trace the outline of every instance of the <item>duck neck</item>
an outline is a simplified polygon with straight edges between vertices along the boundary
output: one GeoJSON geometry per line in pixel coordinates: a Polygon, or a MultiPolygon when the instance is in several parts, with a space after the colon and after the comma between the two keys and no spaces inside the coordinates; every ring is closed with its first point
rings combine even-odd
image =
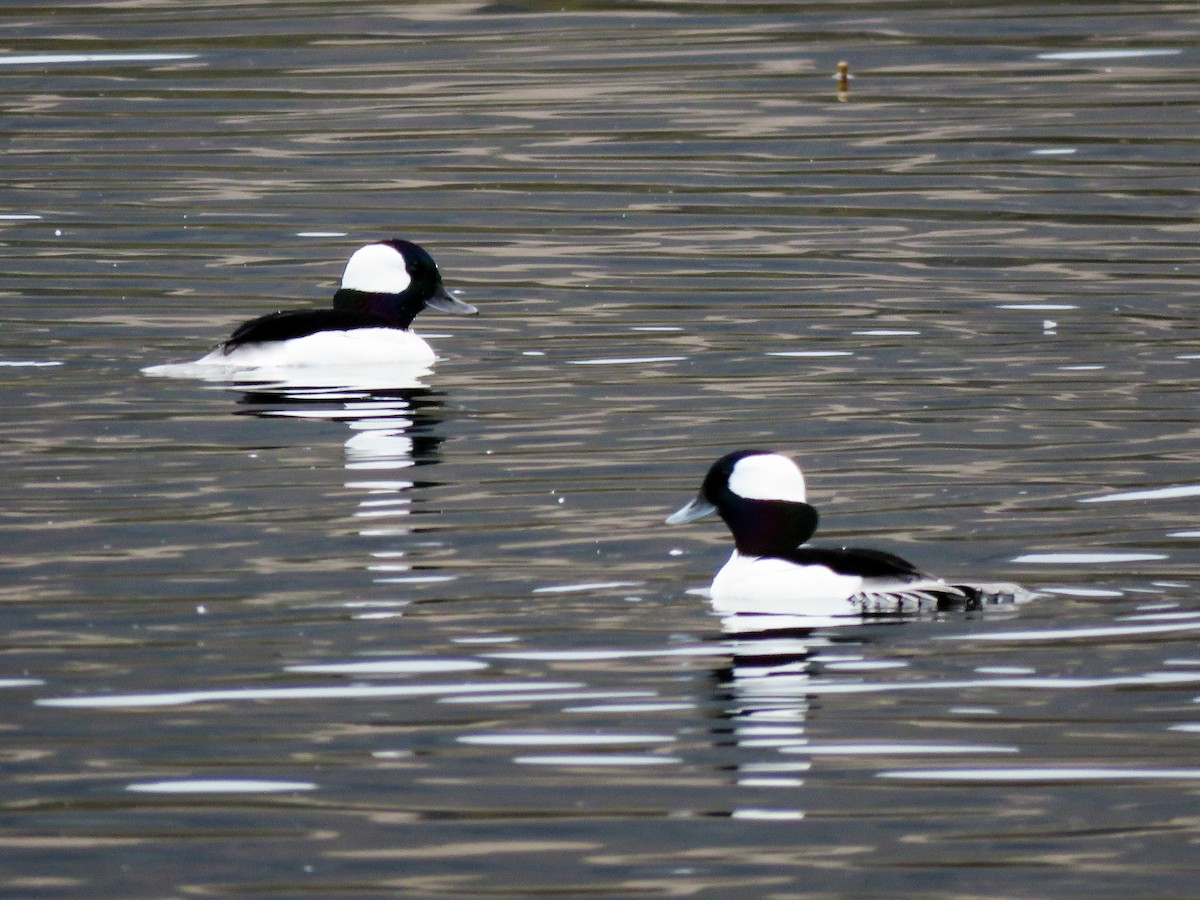
{"type": "Polygon", "coordinates": [[[408,328],[417,314],[422,310],[424,304],[416,303],[406,294],[377,293],[341,288],[333,296],[333,308],[340,310],[365,313],[379,317],[395,328],[408,328]]]}
{"type": "Polygon", "coordinates": [[[733,535],[738,553],[748,556],[778,556],[793,550],[811,538],[817,529],[818,517],[816,509],[809,504],[784,501],[749,500],[739,504],[737,508],[726,511],[723,516],[733,535]]]}

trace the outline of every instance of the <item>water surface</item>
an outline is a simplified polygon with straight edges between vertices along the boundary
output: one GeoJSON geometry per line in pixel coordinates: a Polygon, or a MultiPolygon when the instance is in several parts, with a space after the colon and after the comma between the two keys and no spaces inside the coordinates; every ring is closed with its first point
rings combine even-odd
{"type": "Polygon", "coordinates": [[[205,3],[195,6],[12,4],[0,24],[0,98],[8,127],[0,198],[3,566],[5,761],[2,892],[15,896],[875,896],[1185,895],[1194,892],[1200,679],[1197,518],[1196,10],[1187,5],[728,3],[205,3]],[[726,635],[699,593],[728,552],[720,525],[663,526],[719,454],[754,444],[792,452],[804,465],[826,540],[881,546],[953,579],[1019,581],[1043,596],[1020,606],[773,635],[726,635]],[[479,319],[422,315],[417,326],[444,358],[431,370],[391,384],[226,384],[144,377],[141,367],[196,358],[246,317],[328,301],[346,258],[358,244],[392,235],[422,242],[479,319]],[[844,103],[831,76],[842,59],[855,75],[844,103]]]}

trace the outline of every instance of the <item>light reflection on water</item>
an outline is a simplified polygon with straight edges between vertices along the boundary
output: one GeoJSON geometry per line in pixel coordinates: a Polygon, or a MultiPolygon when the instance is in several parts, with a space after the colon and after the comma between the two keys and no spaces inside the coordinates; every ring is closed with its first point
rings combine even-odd
{"type": "Polygon", "coordinates": [[[0,209],[5,484],[2,493],[6,820],[0,893],[133,897],[179,893],[763,896],[768,893],[1186,895],[1194,890],[1196,698],[1196,284],[1194,11],[1151,3],[1118,10],[914,5],[862,15],[861,5],[536,3],[212,5],[185,19],[160,6],[22,8],[7,30],[3,101],[9,137],[0,209]],[[829,539],[893,549],[948,577],[1022,582],[1040,593],[1032,604],[887,622],[790,623],[791,633],[753,634],[711,614],[702,591],[728,551],[725,529],[672,532],[660,520],[716,455],[747,444],[789,450],[816,474],[829,539]],[[196,356],[239,321],[274,308],[325,303],[348,247],[389,235],[419,239],[483,313],[433,340],[443,358],[431,372],[236,385],[143,377],[138,368],[196,356]],[[843,104],[829,75],[844,57],[857,75],[843,104]]]}

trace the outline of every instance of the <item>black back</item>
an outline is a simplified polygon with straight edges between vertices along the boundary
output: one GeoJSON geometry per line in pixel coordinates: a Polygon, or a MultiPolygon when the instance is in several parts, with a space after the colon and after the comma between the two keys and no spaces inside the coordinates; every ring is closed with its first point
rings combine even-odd
{"type": "Polygon", "coordinates": [[[395,327],[388,321],[371,313],[333,309],[319,309],[275,312],[244,323],[220,346],[226,355],[244,344],[289,340],[328,330],[350,330],[364,328],[395,327]]]}
{"type": "Polygon", "coordinates": [[[797,547],[788,552],[773,555],[801,565],[823,565],[840,574],[860,576],[864,578],[885,578],[908,582],[918,581],[928,577],[903,558],[883,551],[859,548],[833,548],[797,547]]]}

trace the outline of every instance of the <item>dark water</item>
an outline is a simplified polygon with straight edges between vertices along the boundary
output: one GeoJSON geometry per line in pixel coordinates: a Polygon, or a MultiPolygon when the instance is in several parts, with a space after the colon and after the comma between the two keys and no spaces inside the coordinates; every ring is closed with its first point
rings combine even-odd
{"type": "Polygon", "coordinates": [[[1196,169],[1200,16],[1192,4],[687,3],[308,3],[8,3],[0,20],[5,179],[0,187],[3,607],[0,893],[11,897],[378,896],[449,897],[1193,896],[1200,836],[1200,573],[1196,169]],[[663,526],[717,455],[748,444],[783,449],[802,461],[827,539],[883,546],[954,579],[1020,581],[1043,596],[1018,608],[831,628],[784,638],[726,637],[699,593],[728,551],[723,528],[663,526]],[[421,241],[479,319],[424,315],[417,325],[444,357],[430,376],[386,390],[242,386],[144,377],[141,366],[195,358],[242,320],[270,309],[326,303],[349,251],[387,235],[421,241]],[[843,103],[831,74],[843,58],[856,76],[843,103]]]}

